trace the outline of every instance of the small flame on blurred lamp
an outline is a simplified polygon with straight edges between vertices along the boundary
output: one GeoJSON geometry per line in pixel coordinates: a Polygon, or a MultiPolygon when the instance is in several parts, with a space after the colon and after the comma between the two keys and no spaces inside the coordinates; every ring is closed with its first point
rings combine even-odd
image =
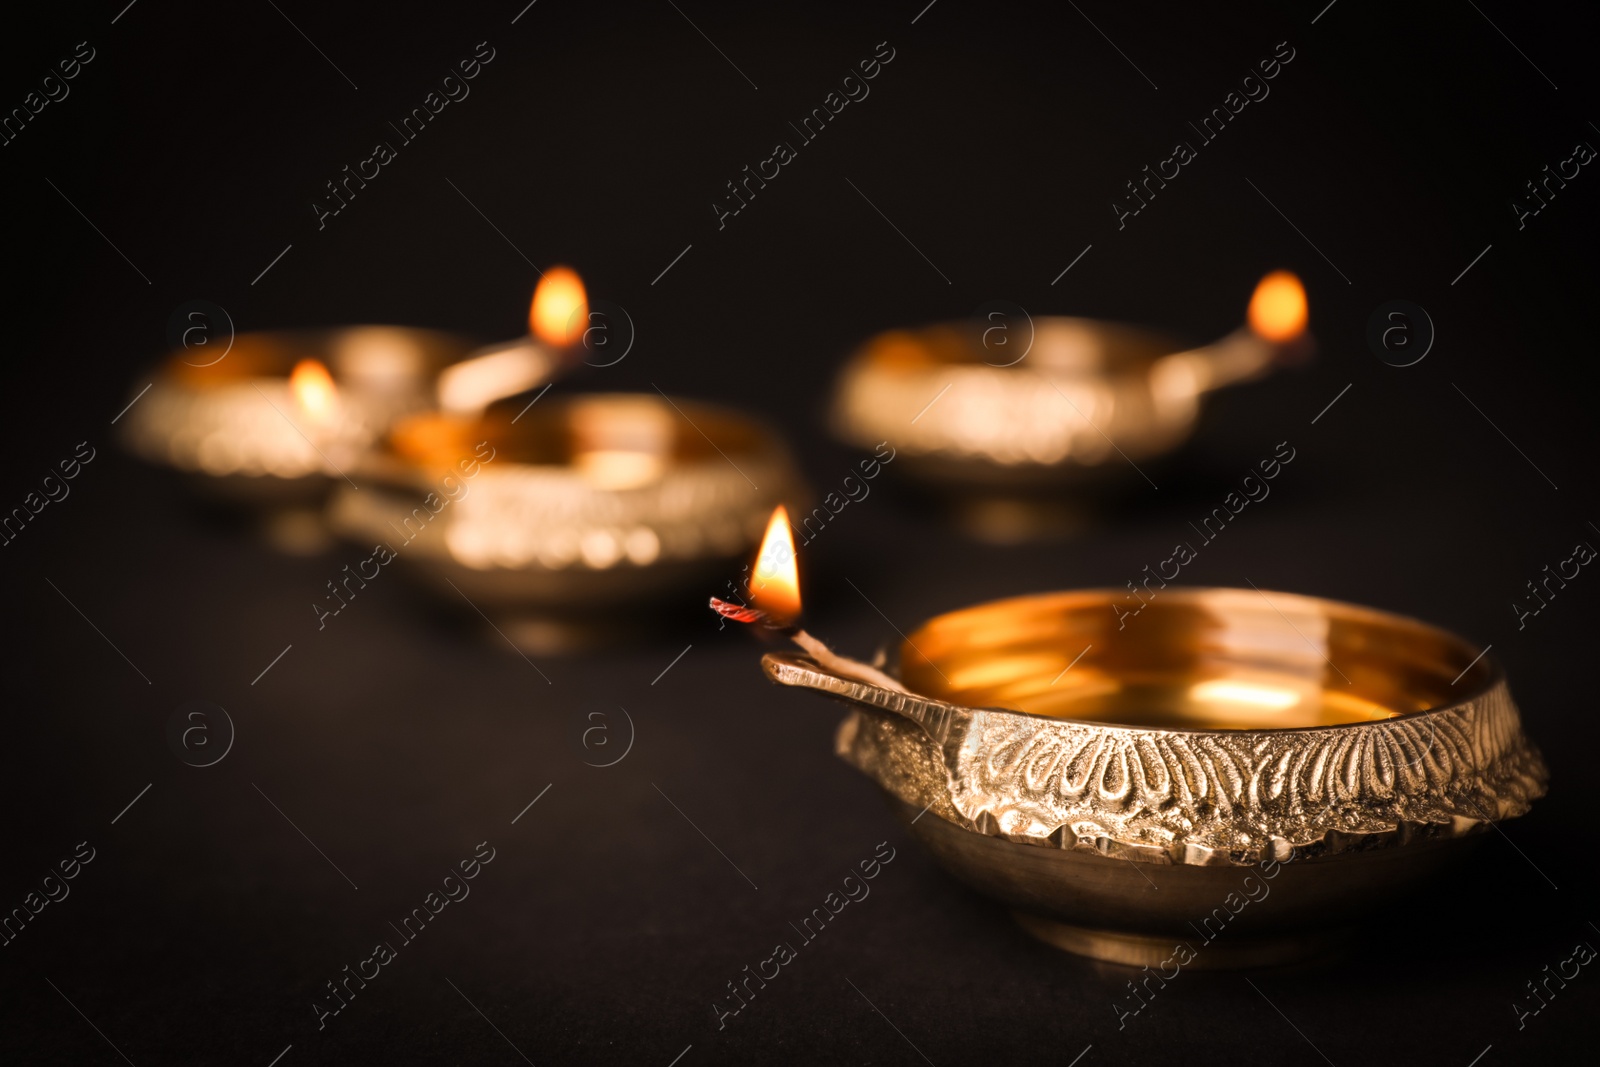
{"type": "Polygon", "coordinates": [[[319,360],[309,358],[300,360],[294,367],[289,380],[290,390],[298,407],[313,421],[324,422],[331,420],[338,407],[338,391],[328,370],[319,360]]]}
{"type": "Polygon", "coordinates": [[[788,622],[800,614],[801,602],[795,549],[786,509],[780,504],[774,511],[766,528],[751,581],[752,598],[756,606],[778,621],[788,622]]]}
{"type": "Polygon", "coordinates": [[[1256,287],[1248,307],[1248,321],[1253,331],[1265,340],[1281,344],[1295,339],[1305,331],[1308,318],[1308,310],[1305,290],[1296,275],[1287,271],[1276,271],[1265,276],[1256,287]]]}
{"type": "Polygon", "coordinates": [[[548,345],[564,348],[573,345],[581,339],[588,326],[588,305],[585,288],[578,274],[566,266],[556,266],[545,272],[535,290],[529,314],[530,332],[548,345]]]}

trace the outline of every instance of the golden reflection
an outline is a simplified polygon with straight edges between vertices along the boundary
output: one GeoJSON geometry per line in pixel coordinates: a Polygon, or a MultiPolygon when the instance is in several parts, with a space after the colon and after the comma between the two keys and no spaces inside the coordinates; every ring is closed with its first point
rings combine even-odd
{"type": "Polygon", "coordinates": [[[1487,681],[1488,668],[1469,665],[1477,651],[1421,625],[1305,597],[1247,591],[1163,589],[1136,618],[1120,620],[1111,607],[1125,594],[1112,591],[1048,594],[991,603],[938,616],[910,634],[901,654],[904,682],[916,693],[970,707],[1002,707],[1052,717],[1172,729],[1243,729],[1304,727],[1375,721],[1446,704],[1487,681]]]}
{"type": "Polygon", "coordinates": [[[1237,704],[1274,710],[1287,708],[1301,701],[1302,694],[1293,690],[1252,683],[1222,679],[1215,679],[1196,684],[1189,691],[1189,699],[1204,703],[1237,704]]]}

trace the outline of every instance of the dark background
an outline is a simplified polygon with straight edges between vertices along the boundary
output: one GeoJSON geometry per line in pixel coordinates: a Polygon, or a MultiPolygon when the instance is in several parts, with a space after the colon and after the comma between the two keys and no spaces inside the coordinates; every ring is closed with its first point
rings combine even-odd
{"type": "Polygon", "coordinates": [[[1519,1032],[1512,1002],[1584,939],[1594,945],[1594,577],[1586,571],[1520,631],[1511,604],[1541,569],[1600,539],[1593,469],[1594,252],[1600,180],[1589,166],[1519,232],[1509,200],[1595,130],[1593,20],[1573,7],[1350,1],[1232,6],[1087,3],[1040,9],[946,1],[874,6],[535,3],[429,5],[175,2],[118,0],[6,18],[0,105],[9,110],[84,39],[97,58],[1,152],[7,271],[3,509],[10,510],[84,439],[99,456],[0,556],[8,623],[0,907],[8,911],[83,839],[98,856],[0,955],[0,1056],[8,1063],[121,1063],[243,1063],[422,1062],[533,1063],[970,1062],[1118,1062],[1571,1063],[1588,1046],[1600,978],[1586,971],[1519,1032]],[[1232,329],[1259,274],[1286,266],[1306,279],[1321,353],[1315,364],[1213,397],[1195,440],[1107,519],[1072,538],[1009,549],[975,544],[886,491],[847,509],[805,553],[811,628],[861,654],[894,636],[849,580],[901,627],[965,603],[1032,590],[1124,583],[1155,559],[1280,440],[1299,451],[1273,492],[1186,569],[1185,580],[1321,594],[1421,616],[1494,647],[1553,773],[1551,795],[1484,843],[1470,875],[1371,925],[1340,964],[1249,976],[1188,972],[1119,1033],[1112,1007],[1130,974],[1046,949],[939,872],[891,819],[866,780],[830,755],[837,708],[764,682],[754,641],[697,614],[631,648],[529,664],[432,610],[401,581],[380,583],[320,634],[305,606],[352,553],[293,560],[191,516],[163,481],[119,452],[109,422],[146,380],[176,306],[199,297],[226,307],[240,330],[371,321],[453,328],[491,339],[519,332],[535,273],[529,262],[575,264],[596,296],[627,307],[639,333],[628,359],[557,388],[663,390],[742,405],[781,424],[815,486],[835,485],[858,457],[824,435],[826,391],[846,350],[873,330],[964,315],[985,301],[1147,323],[1200,340],[1232,329]],[[470,90],[319,233],[309,202],[484,39],[497,53],[470,90]],[[498,851],[471,890],[320,1033],[310,1003],[484,839],[498,851]],[[1297,56],[1222,136],[1119,233],[1109,201],[1284,39],[1297,56]],[[883,40],[897,51],[870,90],[719,233],[711,200],[883,40]],[[709,1005],[885,839],[899,851],[872,888],[720,1032],[709,1005]],[[225,705],[239,732],[226,761],[198,770],[174,759],[163,732],[173,709],[194,698],[225,705]],[[1385,366],[1363,340],[1372,309],[1400,297],[1427,308],[1439,339],[1420,365],[1385,366]],[[588,768],[581,733],[621,705],[633,716],[637,744],[615,768],[588,768]]]}

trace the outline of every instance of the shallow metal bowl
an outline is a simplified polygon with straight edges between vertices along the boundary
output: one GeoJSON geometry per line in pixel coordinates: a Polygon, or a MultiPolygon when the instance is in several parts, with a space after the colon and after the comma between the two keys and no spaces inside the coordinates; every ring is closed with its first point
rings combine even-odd
{"type": "Polygon", "coordinates": [[[362,490],[342,486],[330,508],[336,530],[354,541],[390,544],[406,569],[453,600],[463,597],[489,615],[514,643],[532,650],[557,651],[624,628],[632,611],[691,589],[716,589],[736,578],[775,505],[798,492],[799,478],[777,434],[750,417],[724,408],[650,394],[588,394],[493,404],[481,417],[430,413],[403,420],[362,466],[362,490]]]}
{"type": "Polygon", "coordinates": [[[1156,965],[1187,942],[1202,966],[1235,966],[1287,959],[1313,951],[1365,910],[1426,879],[1496,821],[1523,815],[1546,788],[1545,763],[1526,737],[1499,665],[1461,639],[1415,620],[1318,598],[1250,590],[1165,588],[1128,615],[1128,592],[1108,590],[1058,593],[993,602],[936,617],[909,635],[900,651],[906,695],[838,676],[801,654],[769,653],[762,664],[774,682],[818,690],[855,707],[838,731],[838,753],[882,786],[941,863],[960,879],[1016,909],[1026,929],[1062,948],[1118,962],[1156,965]],[[1214,939],[1200,932],[1246,910],[1254,917],[1214,939]]]}

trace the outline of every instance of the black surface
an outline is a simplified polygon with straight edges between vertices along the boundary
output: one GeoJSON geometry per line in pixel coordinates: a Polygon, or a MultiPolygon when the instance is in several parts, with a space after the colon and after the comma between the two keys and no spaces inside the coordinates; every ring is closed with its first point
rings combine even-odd
{"type": "Polygon", "coordinates": [[[1022,1062],[1081,1062],[1574,1063],[1587,1048],[1600,980],[1586,969],[1520,1029],[1513,1004],[1578,942],[1600,943],[1594,899],[1594,620],[1600,579],[1585,571],[1521,630],[1511,604],[1543,567],[1600,538],[1593,469],[1594,251],[1600,180],[1588,166],[1520,232],[1509,200],[1595,130],[1592,20],[1574,8],[1491,3],[1172,6],[1084,4],[1051,12],[946,1],[876,8],[532,5],[378,5],[135,3],[113,0],[9,27],[2,48],[6,108],[87,38],[97,57],[5,148],[7,319],[4,508],[19,504],[80,440],[99,450],[70,489],[0,551],[8,626],[0,904],[10,910],[83,840],[94,859],[0,954],[0,1057],[7,1063],[272,1063],[464,1063],[531,1063],[1022,1062]],[[1272,494],[1202,552],[1186,579],[1329,595],[1428,618],[1494,647],[1554,774],[1550,797],[1484,844],[1472,874],[1367,929],[1344,963],[1276,974],[1184,974],[1121,1031],[1114,1010],[1129,975],[1045,949],[940,873],[894,824],[867,781],[830,755],[837,708],[763,682],[752,640],[696,612],[637,647],[531,666],[386,577],[319,634],[308,605],[351,552],[291,560],[193,516],[158,477],[116,451],[110,424],[161,349],[172,309],[198,297],[226,306],[241,330],[377,320],[510,336],[536,276],[529,263],[571,262],[639,325],[630,357],[560,388],[661,389],[740,404],[783,425],[815,486],[836,484],[856,458],[823,435],[823,398],[844,350],[874,329],[963,315],[987,300],[1147,323],[1201,339],[1230,329],[1256,277],[1284,265],[1306,278],[1322,352],[1317,363],[1216,397],[1192,446],[1079,537],[1015,549],[974,545],[883,491],[846,510],[805,553],[813,629],[861,653],[894,635],[851,582],[902,630],[935,612],[1008,593],[1129,581],[1280,440],[1299,451],[1272,494]],[[485,38],[497,57],[428,131],[320,233],[309,201],[485,38]],[[710,201],[882,40],[897,51],[870,90],[720,232],[710,201]],[[1212,145],[1120,232],[1109,201],[1282,40],[1297,57],[1212,145]],[[497,856],[421,936],[319,1032],[312,1002],[485,839],[497,856]],[[885,840],[895,861],[741,1013],[720,1029],[711,1004],[885,840]],[[168,717],[193,698],[226,706],[239,731],[228,758],[205,770],[183,765],[165,742],[168,717]],[[1420,365],[1387,367],[1365,345],[1368,314],[1393,298],[1425,306],[1440,338],[1420,365]],[[582,733],[621,706],[633,717],[637,743],[614,768],[586,767],[582,733]]]}

